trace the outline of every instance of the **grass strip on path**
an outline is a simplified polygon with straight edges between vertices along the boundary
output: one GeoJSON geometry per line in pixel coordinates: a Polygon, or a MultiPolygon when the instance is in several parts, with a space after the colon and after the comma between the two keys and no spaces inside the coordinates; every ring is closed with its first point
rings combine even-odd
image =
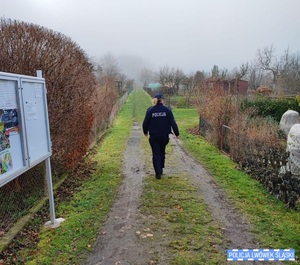
{"type": "Polygon", "coordinates": [[[143,138],[141,145],[144,151],[149,174],[145,181],[144,191],[141,200],[140,211],[142,215],[147,217],[142,219],[143,231],[147,231],[153,234],[153,238],[141,238],[141,244],[150,244],[154,255],[153,260],[158,264],[186,265],[207,264],[221,264],[225,259],[224,251],[219,249],[223,239],[220,227],[215,223],[204,201],[198,193],[198,189],[194,187],[186,172],[183,172],[179,165],[178,157],[171,144],[168,145],[166,151],[166,163],[168,170],[160,180],[155,179],[152,164],[152,153],[147,138],[143,138]]]}
{"type": "MultiPolygon", "coordinates": [[[[222,243],[222,234],[220,228],[214,221],[203,200],[199,195],[196,188],[192,184],[186,174],[182,173],[171,175],[164,175],[161,180],[157,180],[152,176],[147,177],[145,185],[140,209],[142,214],[149,217],[143,223],[144,227],[153,233],[152,244],[154,251],[156,248],[156,262],[164,265],[167,257],[169,264],[175,265],[220,264],[225,260],[224,253],[219,250],[219,247],[222,243]],[[165,252],[160,250],[165,248],[165,252]]],[[[168,167],[173,165],[167,160],[168,167]]]]}

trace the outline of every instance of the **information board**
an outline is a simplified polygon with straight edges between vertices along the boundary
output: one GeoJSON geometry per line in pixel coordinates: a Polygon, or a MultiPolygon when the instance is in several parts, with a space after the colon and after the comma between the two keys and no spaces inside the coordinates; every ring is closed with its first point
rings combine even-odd
{"type": "Polygon", "coordinates": [[[51,155],[51,146],[46,94],[45,80],[40,77],[33,77],[21,75],[11,74],[0,72],[0,186],[4,185],[13,179],[47,158],[51,155]]]}

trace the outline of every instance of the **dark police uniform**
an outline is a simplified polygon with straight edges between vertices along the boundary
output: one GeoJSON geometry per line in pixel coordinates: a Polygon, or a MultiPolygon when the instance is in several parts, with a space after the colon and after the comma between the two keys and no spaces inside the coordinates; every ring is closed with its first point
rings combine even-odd
{"type": "Polygon", "coordinates": [[[150,107],[147,111],[142,125],[144,134],[147,135],[149,131],[150,138],[149,136],[149,141],[152,151],[152,160],[156,176],[156,178],[160,178],[162,174],[162,170],[165,165],[165,148],[169,141],[169,134],[172,133],[171,128],[175,135],[179,137],[179,130],[172,112],[169,108],[165,106],[159,101],[158,101],[157,105],[150,107]]]}

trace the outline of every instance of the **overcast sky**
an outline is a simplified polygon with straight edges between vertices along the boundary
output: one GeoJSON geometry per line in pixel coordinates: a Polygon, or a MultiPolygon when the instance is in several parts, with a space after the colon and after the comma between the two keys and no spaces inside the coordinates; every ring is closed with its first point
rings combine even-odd
{"type": "Polygon", "coordinates": [[[109,52],[116,56],[135,56],[152,63],[153,67],[161,67],[167,65],[171,67],[180,68],[186,73],[198,70],[210,71],[213,65],[218,65],[220,69],[226,68],[231,70],[245,62],[249,62],[255,59],[257,50],[272,45],[279,56],[289,47],[290,51],[295,52],[300,51],[300,0],[0,0],[0,16],[32,23],[60,32],[74,40],[90,56],[101,57],[109,52]]]}

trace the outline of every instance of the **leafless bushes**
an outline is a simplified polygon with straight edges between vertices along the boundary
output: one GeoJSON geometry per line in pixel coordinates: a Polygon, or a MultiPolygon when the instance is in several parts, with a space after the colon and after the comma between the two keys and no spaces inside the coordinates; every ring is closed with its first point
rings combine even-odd
{"type": "Polygon", "coordinates": [[[205,122],[200,123],[200,131],[212,143],[222,149],[226,144],[226,150],[232,159],[244,170],[252,176],[257,179],[266,187],[268,191],[274,194],[289,206],[293,208],[296,204],[300,194],[300,182],[298,178],[293,176],[287,171],[285,166],[287,162],[288,153],[286,151],[286,140],[280,132],[278,124],[271,119],[262,118],[255,116],[255,109],[249,109],[245,111],[241,111],[240,104],[238,96],[232,96],[216,90],[212,90],[200,95],[197,105],[200,116],[200,120],[204,119],[205,122]],[[222,130],[222,125],[226,125],[227,130],[222,130]]]}
{"type": "Polygon", "coordinates": [[[212,143],[221,149],[221,145],[224,139],[224,131],[222,134],[222,126],[225,125],[230,128],[230,137],[227,138],[230,146],[230,155],[237,161],[241,160],[241,155],[248,153],[248,148],[244,148],[247,141],[251,142],[255,142],[259,145],[264,145],[270,148],[274,148],[282,145],[282,139],[279,132],[278,124],[271,119],[261,118],[255,115],[256,111],[253,107],[242,111],[240,105],[241,96],[235,95],[231,95],[218,89],[216,90],[209,90],[204,93],[202,92],[197,101],[197,106],[201,119],[207,120],[209,131],[206,138],[212,143]]]}
{"type": "Polygon", "coordinates": [[[52,160],[53,167],[56,171],[60,172],[66,169],[73,169],[86,152],[91,141],[91,131],[107,122],[112,107],[117,97],[113,84],[107,82],[101,87],[97,86],[92,70],[92,66],[83,50],[74,42],[69,38],[59,33],[44,28],[39,26],[20,22],[1,19],[0,24],[0,71],[29,75],[35,75],[37,70],[42,70],[44,79],[46,79],[48,104],[53,153],[52,160]]]}
{"type": "Polygon", "coordinates": [[[226,95],[226,92],[218,89],[213,89],[211,90],[203,90],[198,93],[200,93],[197,97],[196,101],[196,105],[200,114],[201,120],[204,120],[204,126],[207,126],[205,134],[207,139],[212,143],[220,147],[221,146],[222,132],[222,125],[229,125],[230,118],[237,114],[237,106],[235,97],[226,95]]]}

